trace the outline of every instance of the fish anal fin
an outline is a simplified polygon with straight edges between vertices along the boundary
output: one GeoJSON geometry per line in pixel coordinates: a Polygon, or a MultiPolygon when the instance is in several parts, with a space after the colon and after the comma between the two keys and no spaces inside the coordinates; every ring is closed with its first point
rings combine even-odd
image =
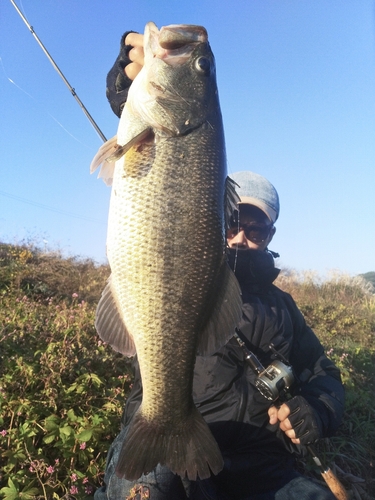
{"type": "Polygon", "coordinates": [[[97,331],[101,339],[110,345],[115,350],[126,356],[130,357],[134,356],[136,351],[133,339],[126,327],[120,312],[119,302],[115,290],[112,286],[111,278],[109,278],[108,283],[103,292],[97,307],[95,325],[97,331]]]}
{"type": "Polygon", "coordinates": [[[221,269],[217,286],[217,299],[210,317],[200,337],[197,351],[199,355],[207,356],[216,352],[228,342],[233,336],[235,328],[242,318],[242,303],[241,290],[236,277],[226,262],[224,262],[221,269]]]}
{"type": "Polygon", "coordinates": [[[223,469],[223,459],[219,448],[207,424],[197,409],[193,406],[190,415],[176,428],[172,425],[161,426],[154,422],[147,421],[142,414],[141,407],[133,418],[123,443],[116,469],[117,477],[124,477],[129,480],[137,480],[141,475],[152,471],[158,463],[165,465],[173,472],[183,477],[187,476],[191,480],[210,478],[211,472],[216,475],[223,469]]]}

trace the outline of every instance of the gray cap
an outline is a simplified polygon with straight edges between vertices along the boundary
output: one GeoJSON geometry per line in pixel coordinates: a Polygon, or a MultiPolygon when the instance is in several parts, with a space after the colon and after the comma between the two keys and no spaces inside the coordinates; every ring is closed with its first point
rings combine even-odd
{"type": "Polygon", "coordinates": [[[236,186],[236,191],[239,196],[241,201],[239,204],[249,204],[255,206],[260,209],[265,213],[272,223],[276,222],[279,215],[280,206],[278,194],[275,188],[267,179],[260,175],[249,171],[244,171],[231,174],[228,176],[237,183],[239,187],[236,186]]]}

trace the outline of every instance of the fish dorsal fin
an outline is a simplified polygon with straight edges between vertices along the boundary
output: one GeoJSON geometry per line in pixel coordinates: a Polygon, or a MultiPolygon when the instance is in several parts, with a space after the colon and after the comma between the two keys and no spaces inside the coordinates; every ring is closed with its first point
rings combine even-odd
{"type": "Polygon", "coordinates": [[[133,339],[126,327],[120,312],[119,302],[116,294],[115,289],[112,285],[112,281],[110,277],[97,306],[95,326],[100,338],[107,343],[115,350],[126,356],[131,357],[135,355],[136,351],[133,339]]]}
{"type": "Polygon", "coordinates": [[[199,340],[197,351],[199,355],[206,356],[210,355],[216,352],[228,342],[233,337],[235,328],[242,318],[242,303],[241,290],[237,280],[234,274],[226,262],[224,262],[221,269],[217,286],[214,290],[218,290],[214,308],[205,328],[199,340]]]}
{"type": "Polygon", "coordinates": [[[238,203],[240,202],[240,198],[236,191],[236,187],[239,187],[237,183],[227,176],[225,183],[225,218],[226,228],[230,227],[229,226],[230,220],[234,212],[234,211],[238,210],[238,203]]]}

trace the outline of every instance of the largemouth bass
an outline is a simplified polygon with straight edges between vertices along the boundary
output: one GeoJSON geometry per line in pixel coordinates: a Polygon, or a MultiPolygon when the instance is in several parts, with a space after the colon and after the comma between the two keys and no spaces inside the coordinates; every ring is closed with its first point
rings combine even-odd
{"type": "MultiPolygon", "coordinates": [[[[143,385],[143,397],[141,406],[131,421],[116,469],[118,476],[133,480],[150,471],[159,463],[167,466],[174,472],[193,480],[206,478],[222,470],[223,460],[217,444],[192,399],[193,371],[197,352],[204,355],[213,354],[230,339],[241,316],[240,288],[226,261],[225,240],[225,211],[230,212],[236,202],[226,176],[226,161],[223,128],[217,90],[214,58],[209,45],[206,30],[201,26],[173,25],[159,29],[152,23],[148,23],[145,30],[145,65],[132,83],[119,125],[117,137],[102,147],[93,161],[92,170],[111,153],[113,158],[119,158],[115,163],[108,224],[107,252],[112,274],[97,307],[96,328],[101,338],[126,356],[137,354],[143,385]]],[[[113,173],[109,162],[104,164],[100,175],[109,183],[113,173]]]]}

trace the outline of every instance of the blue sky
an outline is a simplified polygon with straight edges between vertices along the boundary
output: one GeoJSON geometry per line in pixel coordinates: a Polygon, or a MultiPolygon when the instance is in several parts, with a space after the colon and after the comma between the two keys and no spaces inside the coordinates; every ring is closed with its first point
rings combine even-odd
{"type": "MultiPolygon", "coordinates": [[[[217,64],[218,84],[225,129],[229,172],[252,170],[265,176],[274,184],[280,195],[281,211],[276,234],[270,248],[282,254],[277,265],[299,271],[312,269],[322,275],[331,269],[354,275],[375,270],[375,5],[373,0],[235,0],[228,3],[215,0],[162,0],[139,0],[135,2],[115,0],[16,0],[17,4],[107,138],[115,135],[118,123],[105,98],[105,77],[117,55],[122,32],[129,29],[142,32],[146,23],[151,20],[159,26],[178,23],[199,24],[206,27],[217,64]]],[[[9,0],[2,0],[0,7],[0,145],[1,157],[0,180],[0,240],[14,243],[27,239],[50,248],[59,248],[66,254],[93,258],[99,262],[105,261],[106,227],[110,189],[88,171],[90,162],[102,142],[63,82],[46,57],[9,0]]]]}

